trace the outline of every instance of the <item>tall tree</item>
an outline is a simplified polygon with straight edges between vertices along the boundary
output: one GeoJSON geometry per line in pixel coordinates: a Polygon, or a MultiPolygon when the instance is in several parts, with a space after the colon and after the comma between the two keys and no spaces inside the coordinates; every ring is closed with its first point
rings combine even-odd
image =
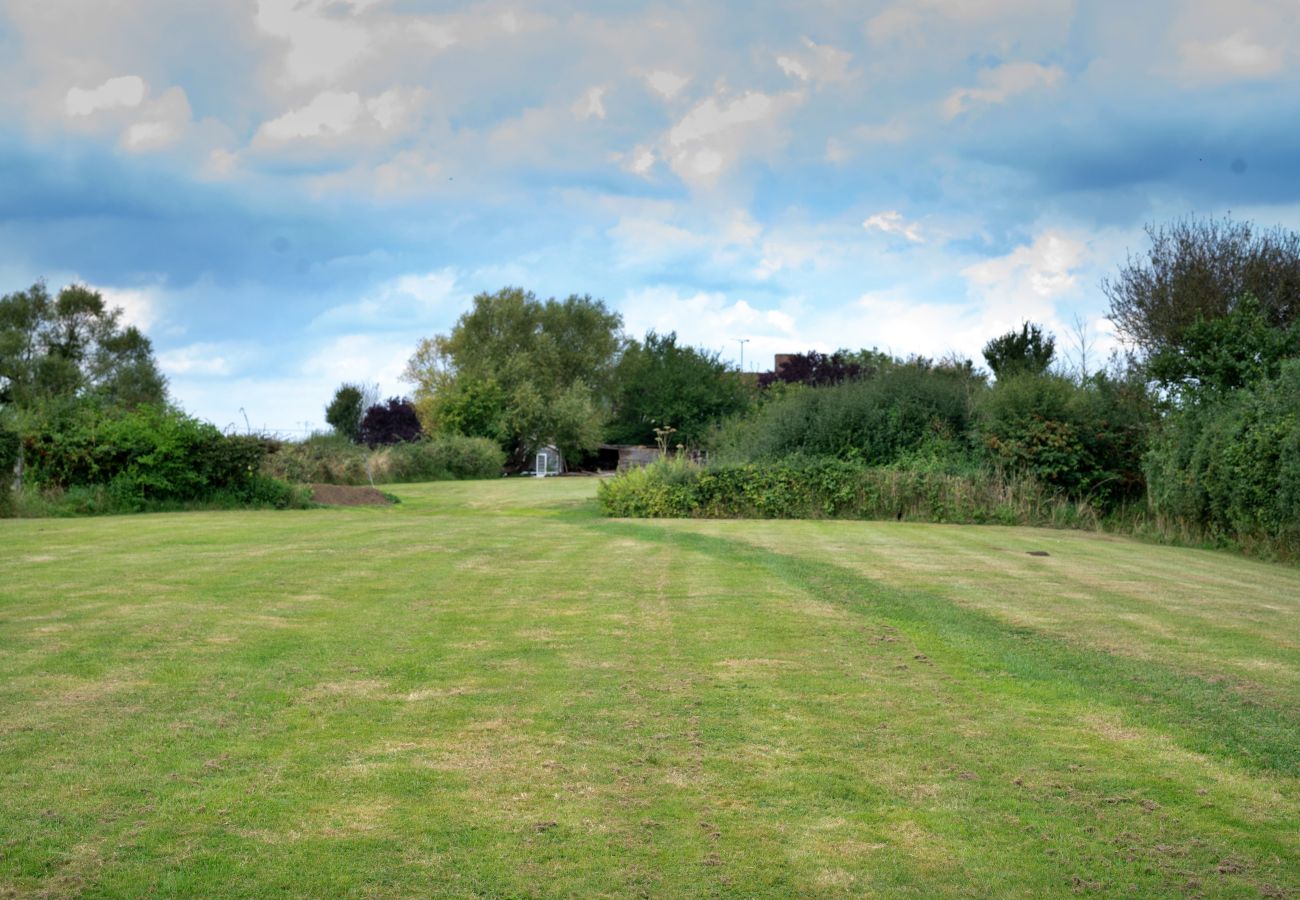
{"type": "Polygon", "coordinates": [[[108,309],[101,294],[79,285],[68,286],[52,297],[43,283],[37,283],[27,290],[0,297],[0,405],[29,414],[61,399],[90,398],[105,405],[127,409],[165,399],[165,382],[155,362],[150,341],[135,326],[122,326],[120,309],[108,309]]]}
{"type": "Polygon", "coordinates": [[[339,386],[325,411],[326,422],[339,434],[354,442],[358,442],[362,419],[367,411],[378,403],[378,386],[374,384],[345,382],[339,386]]]}
{"type": "Polygon", "coordinates": [[[1277,228],[1260,230],[1248,222],[1187,217],[1157,228],[1152,224],[1146,229],[1151,245],[1144,256],[1130,256],[1114,278],[1103,281],[1102,288],[1110,302],[1109,315],[1123,338],[1147,355],[1180,347],[1187,331],[1197,323],[1227,316],[1247,296],[1254,297],[1268,326],[1285,330],[1300,321],[1300,233],[1277,228]]]}
{"type": "Polygon", "coordinates": [[[710,425],[747,407],[748,395],[739,375],[720,360],[718,354],[678,344],[676,334],[659,335],[650,330],[642,341],[631,340],[622,355],[615,372],[612,420],[607,430],[610,440],[616,443],[650,444],[654,441],[656,427],[669,426],[678,429],[674,439],[692,447],[700,443],[710,425]]]}
{"type": "Polygon", "coordinates": [[[493,438],[519,462],[528,458],[538,447],[554,442],[568,456],[596,447],[608,403],[615,363],[622,342],[620,316],[589,296],[571,296],[564,300],[541,300],[520,288],[506,288],[493,294],[481,293],[448,334],[422,340],[406,369],[406,378],[416,385],[415,402],[425,429],[493,438]]]}
{"type": "Polygon", "coordinates": [[[1046,372],[1055,354],[1055,337],[1036,324],[1025,322],[1019,330],[1014,330],[990,340],[983,348],[983,355],[990,369],[1000,379],[1017,374],[1037,375],[1046,372]]]}

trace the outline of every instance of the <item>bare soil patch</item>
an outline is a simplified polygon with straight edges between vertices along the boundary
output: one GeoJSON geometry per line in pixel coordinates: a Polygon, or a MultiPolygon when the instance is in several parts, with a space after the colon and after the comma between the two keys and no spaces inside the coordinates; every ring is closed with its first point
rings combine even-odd
{"type": "Polygon", "coordinates": [[[368,486],[354,486],[323,484],[310,484],[313,502],[324,505],[349,506],[390,505],[392,501],[378,490],[368,486]]]}

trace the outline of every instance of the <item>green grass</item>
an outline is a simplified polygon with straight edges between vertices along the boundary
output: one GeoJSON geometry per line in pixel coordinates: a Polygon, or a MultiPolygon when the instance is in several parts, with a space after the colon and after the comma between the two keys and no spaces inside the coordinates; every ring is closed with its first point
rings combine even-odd
{"type": "Polygon", "coordinates": [[[843,896],[1124,895],[1288,896],[1300,891],[1300,571],[1211,552],[1153,546],[1102,535],[1025,529],[854,522],[606,520],[595,513],[592,479],[517,480],[394,487],[403,504],[389,508],[169,514],[74,520],[0,520],[0,895],[843,896]]]}

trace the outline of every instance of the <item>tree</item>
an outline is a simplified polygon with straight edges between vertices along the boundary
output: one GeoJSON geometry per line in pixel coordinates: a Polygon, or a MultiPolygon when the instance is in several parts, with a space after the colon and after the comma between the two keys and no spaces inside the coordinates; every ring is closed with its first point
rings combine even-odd
{"type": "Polygon", "coordinates": [[[990,340],[983,348],[983,355],[989,367],[999,379],[1015,374],[1040,375],[1046,371],[1052,360],[1055,350],[1055,338],[1036,324],[1024,322],[1018,331],[1014,330],[990,340]]]}
{"type": "Polygon", "coordinates": [[[1300,321],[1286,329],[1271,327],[1257,299],[1248,294],[1238,300],[1231,311],[1218,318],[1199,320],[1186,328],[1177,344],[1164,347],[1151,355],[1148,364],[1149,374],[1163,387],[1172,391],[1182,400],[1197,402],[1256,385],[1260,382],[1277,378],[1284,360],[1300,357],[1300,321]]]}
{"type": "Polygon", "coordinates": [[[825,354],[812,350],[804,353],[786,355],[773,370],[759,374],[758,382],[759,388],[766,388],[777,382],[806,385],[812,387],[822,387],[853,380],[874,369],[850,358],[843,350],[832,354],[825,354]]]}
{"type": "Polygon", "coordinates": [[[693,447],[701,442],[709,426],[731,414],[742,411],[748,405],[748,395],[738,373],[729,369],[715,353],[679,345],[675,333],[660,335],[650,330],[642,341],[631,340],[621,356],[614,375],[613,417],[607,431],[608,438],[615,443],[651,444],[655,439],[655,427],[669,425],[678,429],[675,439],[693,447]]]}
{"type": "Polygon", "coordinates": [[[53,298],[44,284],[39,282],[27,290],[0,297],[0,405],[25,413],[35,412],[60,399],[85,398],[109,407],[128,409],[165,400],[165,382],[156,365],[149,339],[133,326],[122,326],[120,309],[108,309],[100,293],[75,284],[64,288],[53,298]]]}
{"type": "Polygon", "coordinates": [[[354,443],[359,441],[361,422],[365,412],[378,402],[377,385],[361,383],[343,383],[338,387],[332,400],[326,408],[325,417],[327,422],[338,433],[354,443]]]}
{"type": "Polygon", "coordinates": [[[1215,320],[1231,313],[1245,296],[1253,296],[1268,327],[1287,330],[1300,319],[1300,234],[1278,228],[1260,231],[1248,222],[1187,217],[1158,228],[1150,224],[1146,229],[1151,245],[1144,257],[1130,256],[1114,278],[1103,281],[1102,288],[1110,302],[1109,315],[1121,336],[1148,356],[1167,349],[1180,347],[1188,330],[1199,321],[1215,320]]]}
{"type": "Polygon", "coordinates": [[[497,441],[520,464],[540,447],[552,443],[569,457],[595,448],[606,416],[615,364],[621,344],[621,317],[590,297],[573,295],[564,300],[541,300],[519,288],[506,288],[495,293],[475,296],[473,308],[461,316],[449,334],[422,340],[406,369],[406,378],[416,385],[415,403],[425,430],[487,437],[497,441]]]}
{"type": "Polygon", "coordinates": [[[385,404],[376,404],[368,408],[360,424],[358,437],[360,441],[372,448],[381,444],[391,444],[416,440],[421,436],[421,426],[414,407],[409,399],[401,397],[391,397],[385,404]]]}

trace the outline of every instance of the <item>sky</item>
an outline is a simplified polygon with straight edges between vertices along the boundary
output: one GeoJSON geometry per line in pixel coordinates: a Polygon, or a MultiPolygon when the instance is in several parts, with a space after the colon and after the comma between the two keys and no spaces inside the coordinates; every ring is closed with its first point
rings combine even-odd
{"type": "Polygon", "coordinates": [[[151,337],[175,402],[218,426],[293,434],[323,426],[324,407],[341,381],[378,382],[384,396],[410,392],[400,373],[419,339],[448,331],[476,294],[516,285],[542,296],[592,295],[622,314],[629,335],[668,331],[752,370],[770,368],[773,353],[872,347],[898,354],[979,356],[983,342],[1028,320],[1047,324],[1068,356],[1082,328],[1096,356],[1115,346],[1101,281],[1147,245],[1143,226],[1194,213],[1300,228],[1300,0],[1097,0],[858,0],[476,3],[387,0],[0,0],[0,293],[76,282],[93,286],[151,337]]]}

